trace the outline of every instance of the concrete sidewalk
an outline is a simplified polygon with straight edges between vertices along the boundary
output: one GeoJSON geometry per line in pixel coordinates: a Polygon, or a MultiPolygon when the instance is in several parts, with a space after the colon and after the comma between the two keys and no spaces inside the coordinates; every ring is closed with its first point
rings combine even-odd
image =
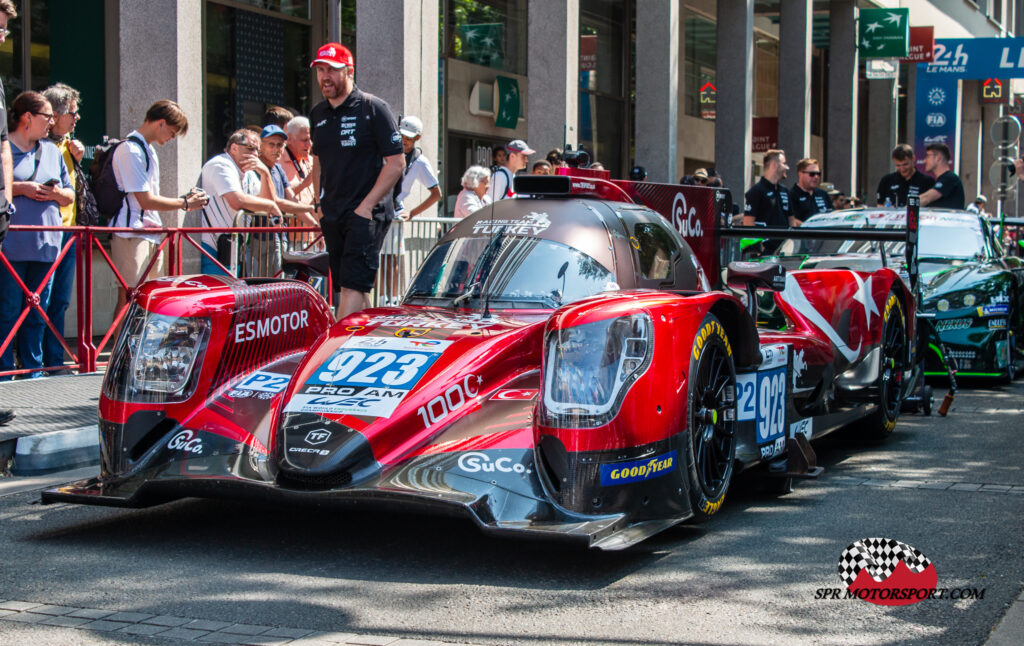
{"type": "Polygon", "coordinates": [[[7,458],[14,456],[12,471],[15,475],[38,475],[99,463],[97,420],[97,409],[103,377],[102,373],[85,374],[4,382],[0,382],[0,408],[13,408],[18,416],[11,422],[0,427],[0,472],[5,465],[7,458]]]}

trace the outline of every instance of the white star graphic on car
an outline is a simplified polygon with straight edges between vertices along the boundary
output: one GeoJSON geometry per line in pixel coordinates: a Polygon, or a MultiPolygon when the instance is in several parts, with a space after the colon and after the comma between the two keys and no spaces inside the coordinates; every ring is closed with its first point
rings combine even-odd
{"type": "Polygon", "coordinates": [[[870,42],[865,38],[862,42],[862,47],[866,48],[870,47],[870,42]]]}
{"type": "Polygon", "coordinates": [[[824,317],[817,310],[810,302],[797,281],[792,275],[787,275],[785,288],[782,293],[783,299],[791,305],[811,323],[821,330],[850,363],[858,358],[862,343],[858,343],[857,349],[851,349],[824,317]]]}
{"type": "Polygon", "coordinates": [[[873,298],[871,282],[873,278],[869,276],[864,282],[856,272],[851,272],[858,286],[858,289],[853,298],[864,306],[866,322],[866,328],[870,329],[870,316],[873,311],[875,315],[880,315],[873,298]]]}
{"type": "Polygon", "coordinates": [[[866,26],[865,31],[867,33],[871,33],[876,30],[882,27],[883,26],[879,23],[875,22],[870,24],[866,26]]]}
{"type": "Polygon", "coordinates": [[[889,13],[886,19],[887,22],[892,23],[898,26],[900,24],[902,16],[897,13],[889,13]]]}
{"type": "Polygon", "coordinates": [[[489,47],[494,45],[494,39],[489,36],[482,39],[482,43],[487,46],[489,47]]]}
{"type": "Polygon", "coordinates": [[[476,37],[477,33],[475,30],[467,30],[465,33],[467,40],[471,40],[476,37]]]}

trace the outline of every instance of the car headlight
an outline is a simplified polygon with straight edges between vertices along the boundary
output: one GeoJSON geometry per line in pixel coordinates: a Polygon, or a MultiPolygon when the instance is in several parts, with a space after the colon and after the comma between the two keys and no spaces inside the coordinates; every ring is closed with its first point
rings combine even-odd
{"type": "Polygon", "coordinates": [[[964,306],[969,307],[974,306],[977,301],[976,296],[972,293],[966,293],[963,297],[962,301],[964,306]]]}
{"type": "Polygon", "coordinates": [[[937,311],[944,312],[949,310],[949,301],[946,299],[939,299],[936,304],[937,311]]]}
{"type": "Polygon", "coordinates": [[[209,318],[167,316],[150,313],[140,307],[133,305],[111,361],[104,387],[108,397],[125,401],[157,403],[181,401],[190,397],[195,388],[198,374],[193,369],[205,350],[210,335],[211,325],[209,318]]]}
{"type": "Polygon", "coordinates": [[[632,385],[648,368],[653,357],[653,324],[648,314],[639,313],[553,331],[547,335],[545,358],[545,377],[543,401],[546,422],[551,425],[566,428],[590,427],[599,426],[613,418],[621,401],[632,385]]]}

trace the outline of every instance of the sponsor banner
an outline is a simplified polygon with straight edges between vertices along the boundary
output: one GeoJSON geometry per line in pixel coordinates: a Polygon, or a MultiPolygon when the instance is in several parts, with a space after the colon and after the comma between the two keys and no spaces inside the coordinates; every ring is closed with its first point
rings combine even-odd
{"type": "MultiPolygon", "coordinates": [[[[428,328],[438,330],[479,330],[495,325],[499,320],[495,318],[483,319],[482,314],[474,314],[438,317],[426,315],[418,316],[401,313],[403,314],[373,316],[368,323],[384,327],[393,327],[401,329],[419,329],[428,328]]],[[[361,330],[363,326],[355,326],[361,330]]]]}
{"type": "Polygon", "coordinates": [[[473,224],[473,235],[490,235],[498,232],[503,228],[506,235],[538,235],[546,230],[552,225],[547,213],[530,212],[517,218],[480,219],[473,224]]]}
{"type": "Polygon", "coordinates": [[[602,486],[610,486],[644,481],[659,477],[676,470],[676,451],[670,451],[667,453],[646,459],[627,462],[600,465],[600,477],[602,486]]]}
{"type": "Polygon", "coordinates": [[[860,10],[859,21],[858,51],[862,59],[904,57],[908,55],[910,35],[909,28],[909,8],[873,9],[865,8],[860,10]]]}
{"type": "Polygon", "coordinates": [[[900,61],[904,63],[916,63],[931,62],[935,42],[934,37],[934,26],[919,26],[921,27],[910,26],[910,33],[909,54],[900,61]]]}
{"type": "MultiPolygon", "coordinates": [[[[955,79],[970,79],[983,80],[993,78],[1024,78],[1024,36],[1016,38],[988,38],[938,39],[934,41],[933,57],[931,63],[919,65],[919,71],[930,77],[945,76],[955,79]]],[[[920,73],[918,82],[922,82],[920,73]]]]}
{"type": "Polygon", "coordinates": [[[778,117],[754,117],[752,120],[752,153],[763,153],[778,146],[777,142],[778,128],[778,117]]]}
{"type": "Polygon", "coordinates": [[[917,81],[915,136],[914,146],[918,170],[924,171],[925,146],[934,143],[941,143],[948,146],[952,154],[951,167],[956,168],[959,155],[959,130],[961,107],[959,82],[957,78],[949,75],[936,75],[918,74],[917,81]]]}

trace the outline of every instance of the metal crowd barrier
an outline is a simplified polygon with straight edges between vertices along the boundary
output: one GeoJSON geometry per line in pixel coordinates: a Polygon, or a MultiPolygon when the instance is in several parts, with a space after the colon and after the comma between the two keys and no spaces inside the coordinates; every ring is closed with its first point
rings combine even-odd
{"type": "Polygon", "coordinates": [[[397,305],[408,289],[411,279],[423,263],[436,242],[452,228],[459,220],[455,218],[445,217],[417,217],[404,221],[397,219],[392,222],[381,250],[379,269],[375,287],[370,299],[373,306],[397,305]]]}
{"type": "MultiPolygon", "coordinates": [[[[35,311],[63,346],[68,362],[59,365],[28,369],[24,368],[0,372],[0,377],[14,376],[39,371],[47,372],[70,368],[83,372],[93,372],[105,364],[99,361],[99,355],[109,350],[114,334],[119,328],[133,299],[129,296],[125,304],[113,312],[113,319],[107,332],[97,344],[94,340],[93,311],[94,278],[93,261],[97,256],[112,273],[119,287],[130,292],[127,284],[102,242],[115,232],[140,234],[139,230],[122,227],[59,227],[11,225],[10,231],[55,231],[72,234],[38,285],[25,285],[0,248],[0,271],[9,272],[22,293],[24,303],[12,328],[0,341],[0,353],[5,352],[14,341],[30,311],[35,311]],[[40,296],[61,261],[68,253],[72,244],[77,244],[75,282],[75,298],[77,313],[76,327],[77,349],[72,349],[64,335],[64,321],[50,321],[40,296]]],[[[205,250],[200,243],[200,234],[207,233],[221,234],[281,233],[281,227],[214,228],[206,227],[182,227],[178,228],[146,228],[144,234],[162,236],[142,274],[147,277],[156,267],[159,274],[177,275],[182,273],[184,248],[189,245],[216,264],[224,272],[237,275],[205,250]]],[[[285,233],[316,235],[310,246],[321,243],[319,227],[293,227],[285,233]]]]}
{"type": "MultiPolygon", "coordinates": [[[[101,267],[109,268],[118,286],[127,290],[128,286],[102,243],[113,233],[141,233],[136,229],[105,227],[56,227],[12,225],[10,231],[55,231],[72,234],[39,285],[26,285],[14,271],[9,261],[0,248],[0,271],[10,272],[26,300],[10,332],[0,340],[0,353],[4,352],[14,341],[30,311],[35,311],[64,347],[66,362],[60,365],[0,372],[0,377],[20,375],[40,370],[46,372],[70,368],[90,373],[105,365],[98,357],[112,347],[112,339],[125,316],[132,298],[114,312],[109,329],[99,341],[95,343],[93,319],[95,279],[92,261],[102,259],[101,267]],[[76,244],[75,300],[77,312],[75,332],[78,347],[73,349],[64,336],[64,321],[51,322],[40,299],[41,293],[72,245],[76,244]]],[[[280,254],[285,251],[318,253],[325,249],[319,226],[295,226],[295,216],[285,216],[282,224],[274,226],[250,226],[267,222],[266,214],[244,213],[235,221],[241,226],[229,228],[189,227],[144,229],[145,234],[162,236],[142,276],[147,276],[156,267],[158,274],[174,275],[183,273],[184,249],[190,246],[226,273],[239,277],[281,277],[280,254]],[[203,233],[230,234],[232,242],[230,266],[226,266],[200,245],[203,233]]],[[[432,246],[459,220],[452,218],[418,217],[408,221],[394,221],[390,235],[398,239],[396,246],[382,248],[381,269],[376,287],[370,299],[373,306],[399,302],[411,277],[420,267],[432,246]]],[[[325,298],[333,304],[330,276],[326,277],[325,298]]]]}

